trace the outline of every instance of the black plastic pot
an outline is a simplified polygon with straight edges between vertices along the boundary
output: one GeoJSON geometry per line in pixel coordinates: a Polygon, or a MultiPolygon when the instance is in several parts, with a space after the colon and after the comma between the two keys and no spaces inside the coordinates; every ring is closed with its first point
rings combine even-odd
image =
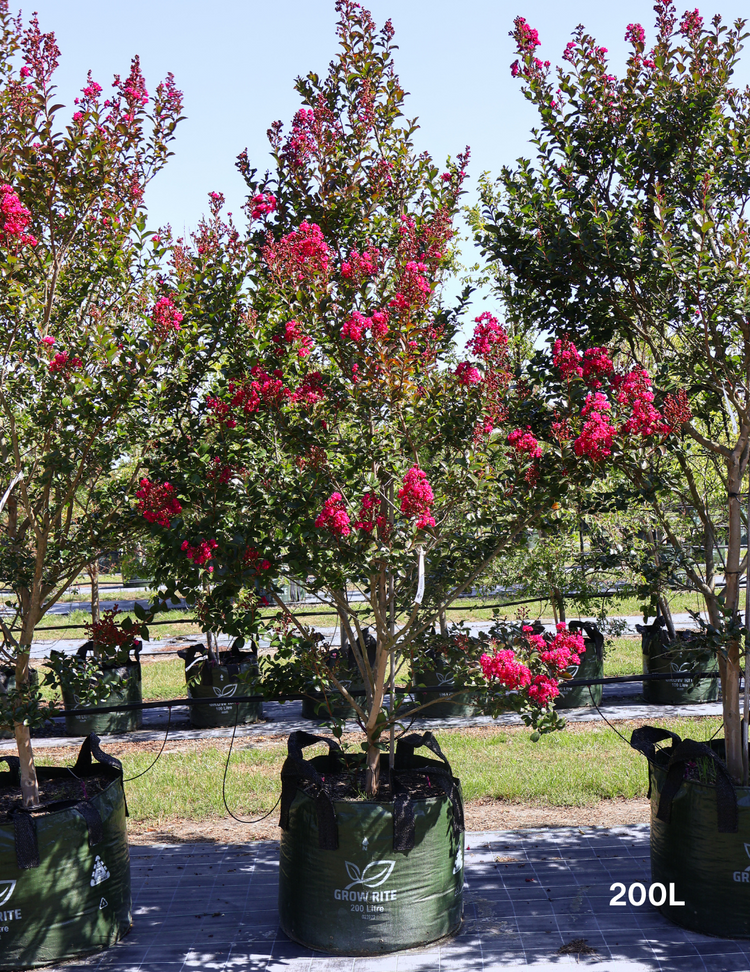
{"type": "Polygon", "coordinates": [[[642,637],[643,674],[672,674],[674,678],[643,681],[643,698],[648,703],[675,705],[717,700],[719,696],[719,679],[704,679],[693,684],[691,676],[695,673],[717,672],[717,663],[715,657],[704,663],[680,660],[677,653],[689,646],[689,642],[693,633],[689,631],[679,631],[675,640],[671,641],[664,627],[664,619],[657,619],[652,625],[636,626],[642,637]]]}
{"type": "Polygon", "coordinates": [[[733,785],[723,760],[724,740],[713,740],[711,746],[684,739],[666,730],[644,727],[633,732],[631,745],[648,757],[651,809],[651,882],[665,887],[666,897],[659,909],[663,915],[682,927],[705,934],[728,938],[750,938],[750,787],[733,785]],[[657,751],[654,744],[669,739],[673,742],[669,748],[657,751]]]}
{"type": "MultiPolygon", "coordinates": [[[[15,811],[10,822],[0,823],[0,970],[17,970],[62,962],[109,947],[125,935],[132,927],[130,869],[126,827],[126,810],[120,762],[100,751],[97,736],[91,735],[84,742],[72,773],[81,781],[81,799],[49,804],[39,811],[15,811]],[[102,773],[111,779],[103,791],[87,799],[85,793],[86,779],[102,773]],[[98,764],[92,766],[92,753],[98,764]]],[[[0,773],[0,787],[19,785],[18,757],[0,757],[9,764],[9,772],[0,773]]],[[[72,778],[70,769],[37,767],[39,779],[72,778]]]]}
{"type": "MultiPolygon", "coordinates": [[[[139,658],[141,643],[137,642],[134,648],[135,660],[128,660],[125,664],[112,666],[108,665],[101,665],[101,681],[111,687],[109,694],[99,705],[112,706],[124,703],[142,703],[142,676],[139,658]]],[[[138,708],[121,712],[95,713],[88,715],[65,715],[65,730],[70,735],[84,736],[94,732],[98,735],[129,732],[142,727],[142,710],[138,708]]],[[[66,709],[75,709],[80,707],[76,696],[71,688],[62,684],[62,696],[66,709]]],[[[87,652],[92,651],[94,647],[90,641],[78,648],[78,656],[85,660],[87,652]]]]}
{"type": "MultiPolygon", "coordinates": [[[[572,679],[594,679],[603,677],[604,637],[595,624],[587,622],[572,621],[567,625],[571,631],[585,631],[584,643],[586,650],[578,666],[572,665],[567,670],[572,679]]],[[[560,680],[560,693],[555,702],[556,709],[568,709],[601,704],[603,692],[603,685],[581,686],[567,686],[565,680],[560,680]]]]}
{"type": "Polygon", "coordinates": [[[180,650],[178,654],[185,662],[187,693],[189,698],[203,698],[215,700],[212,704],[190,706],[189,716],[191,725],[198,728],[215,728],[254,723],[263,718],[262,701],[233,704],[230,700],[236,694],[248,694],[242,691],[238,692],[239,684],[238,677],[242,674],[258,672],[257,656],[251,652],[240,652],[233,647],[230,651],[221,653],[221,665],[211,663],[204,644],[180,650]]]}
{"type": "Polygon", "coordinates": [[[311,948],[344,955],[373,955],[424,945],[458,931],[462,912],[464,830],[460,783],[453,775],[432,734],[406,736],[399,741],[394,772],[395,801],[389,802],[337,800],[330,795],[332,778],[353,768],[334,740],[297,731],[289,737],[289,755],[282,770],[282,784],[279,907],[280,927],[289,937],[311,948]],[[409,794],[409,781],[416,773],[429,778],[436,796],[418,799],[409,794]],[[301,749],[319,741],[329,744],[329,754],[305,761],[301,749]],[[427,746],[440,759],[427,759],[413,753],[419,746],[427,746]]]}

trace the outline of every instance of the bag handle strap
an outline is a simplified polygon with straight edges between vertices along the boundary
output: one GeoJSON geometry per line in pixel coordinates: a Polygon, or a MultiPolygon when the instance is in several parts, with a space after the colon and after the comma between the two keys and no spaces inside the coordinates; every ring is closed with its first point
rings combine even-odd
{"type": "Polygon", "coordinates": [[[654,760],[656,751],[656,743],[669,739],[673,741],[673,746],[678,746],[682,741],[680,736],[673,732],[660,728],[648,726],[644,726],[632,731],[630,743],[631,747],[642,753],[650,763],[654,760]]]}
{"type": "Polygon", "coordinates": [[[87,736],[82,745],[73,771],[75,775],[84,775],[91,770],[93,756],[97,762],[115,769],[119,775],[124,776],[121,762],[115,758],[105,753],[100,747],[100,739],[96,734],[92,733],[87,736]]]}
{"type": "Polygon", "coordinates": [[[585,631],[586,638],[592,642],[593,647],[598,659],[601,660],[604,654],[604,636],[596,624],[591,622],[574,620],[568,623],[568,628],[572,631],[585,631]]]}
{"type": "Polygon", "coordinates": [[[432,732],[427,731],[422,735],[415,733],[399,738],[397,745],[394,766],[395,771],[410,769],[415,749],[422,747],[427,748],[443,762],[450,773],[451,771],[450,765],[432,732]]]}
{"type": "Polygon", "coordinates": [[[335,812],[331,798],[325,789],[323,779],[313,765],[302,756],[304,749],[319,742],[326,743],[332,756],[341,752],[338,742],[330,738],[298,730],[290,734],[288,741],[288,755],[282,767],[281,773],[282,789],[279,827],[283,830],[287,830],[289,826],[289,813],[300,781],[305,780],[315,785],[316,789],[315,803],[318,827],[319,849],[330,850],[338,849],[338,832],[335,812]]]}

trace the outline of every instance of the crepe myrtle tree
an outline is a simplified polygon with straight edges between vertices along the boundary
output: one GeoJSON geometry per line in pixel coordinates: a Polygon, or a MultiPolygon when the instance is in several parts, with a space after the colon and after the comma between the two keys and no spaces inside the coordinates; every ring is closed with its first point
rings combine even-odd
{"type": "MultiPolygon", "coordinates": [[[[279,122],[269,129],[274,168],[260,179],[244,152],[237,162],[248,186],[247,281],[241,297],[245,316],[213,386],[151,457],[152,465],[136,501],[162,543],[165,569],[193,572],[193,591],[204,581],[213,592],[235,571],[227,590],[262,582],[278,610],[278,622],[299,636],[297,659],[313,674],[326,673],[325,656],[294,604],[283,604],[269,578],[294,577],[336,609],[341,631],[351,646],[364,696],[350,693],[336,669],[330,669],[330,682],[353,707],[365,735],[367,793],[377,794],[386,733],[391,754],[398,712],[393,703],[396,668],[434,648],[435,629],[451,604],[568,489],[554,435],[547,400],[515,364],[505,330],[488,311],[477,316],[466,359],[458,360],[454,340],[463,304],[451,311],[441,301],[442,286],[453,269],[453,223],[460,206],[468,152],[440,169],[411,143],[416,124],[403,117],[404,94],[393,69],[393,31],[389,22],[380,32],[358,3],[338,2],[340,51],[324,79],[312,74],[296,82],[303,103],[287,133],[279,122]],[[347,596],[352,584],[362,594],[376,643],[370,651],[360,615],[347,596]],[[545,429],[549,448],[529,431],[532,420],[545,429]]],[[[558,726],[552,705],[563,661],[576,646],[559,644],[547,660],[521,629],[482,644],[461,634],[441,634],[458,684],[497,684],[538,728],[558,726]]],[[[264,660],[266,682],[279,688],[297,669],[284,658],[264,660]]]]}
{"type": "MultiPolygon", "coordinates": [[[[518,55],[511,69],[538,115],[534,134],[535,157],[503,170],[496,185],[486,180],[475,222],[480,245],[499,269],[501,295],[510,311],[581,347],[608,346],[630,362],[633,371],[650,370],[656,405],[668,403],[682,433],[634,464],[617,466],[649,504],[662,541],[670,548],[673,567],[704,600],[710,628],[705,637],[719,655],[727,763],[733,778],[747,782],[747,700],[741,721],[739,689],[743,645],[740,618],[740,579],[749,566],[741,538],[748,522],[742,496],[750,449],[750,289],[747,208],[750,197],[750,91],[738,88],[732,78],[746,33],[744,20],[727,27],[717,14],[708,25],[696,9],[679,16],[672,4],[659,0],[652,40],[640,24],[628,24],[625,35],[631,49],[623,76],[614,75],[604,48],[580,26],[562,54],[562,66],[554,70],[540,57],[538,32],[520,16],[512,31],[518,55]]],[[[597,461],[607,466],[611,457],[602,450],[597,461]]],[[[602,402],[590,414],[606,414],[602,402]]]]}
{"type": "Polygon", "coordinates": [[[143,196],[146,185],[167,160],[183,101],[170,75],[150,97],[136,57],[126,77],[116,75],[108,97],[90,74],[71,113],[57,103],[54,79],[59,53],[53,34],[42,32],[35,16],[26,27],[0,0],[0,411],[0,454],[4,463],[0,521],[0,579],[12,593],[0,622],[3,638],[0,661],[15,677],[15,688],[2,697],[1,722],[15,733],[21,764],[22,800],[26,807],[39,803],[29,727],[42,721],[47,710],[29,676],[30,650],[35,628],[88,563],[125,541],[134,525],[127,515],[144,447],[157,432],[195,331],[181,313],[160,238],[146,232],[143,196]]]}

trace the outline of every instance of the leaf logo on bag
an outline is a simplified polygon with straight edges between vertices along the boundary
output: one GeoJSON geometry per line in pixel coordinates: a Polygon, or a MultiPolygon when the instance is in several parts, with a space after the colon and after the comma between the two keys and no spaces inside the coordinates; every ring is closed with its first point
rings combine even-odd
{"type": "Polygon", "coordinates": [[[344,890],[348,890],[358,884],[371,889],[379,887],[386,881],[391,874],[395,865],[395,861],[377,860],[369,863],[361,873],[358,866],[345,860],[346,869],[351,882],[344,890]]]}
{"type": "Polygon", "coordinates": [[[452,683],[453,679],[452,673],[447,674],[436,672],[437,685],[443,685],[452,683]]]}
{"type": "Polygon", "coordinates": [[[216,696],[220,698],[232,697],[236,692],[238,686],[235,682],[234,684],[229,684],[223,687],[214,686],[213,690],[216,696]]]}
{"type": "Polygon", "coordinates": [[[9,900],[12,895],[16,885],[16,880],[7,880],[3,881],[0,881],[0,906],[4,905],[9,900]]]}
{"type": "Polygon", "coordinates": [[[463,853],[461,848],[459,847],[456,857],[452,873],[455,875],[462,869],[463,865],[463,853]]]}

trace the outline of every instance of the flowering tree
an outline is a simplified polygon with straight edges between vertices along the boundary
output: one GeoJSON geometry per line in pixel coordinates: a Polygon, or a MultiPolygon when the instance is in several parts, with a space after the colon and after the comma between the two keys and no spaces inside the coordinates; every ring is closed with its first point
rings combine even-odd
{"type": "MultiPolygon", "coordinates": [[[[420,661],[445,610],[567,485],[556,470],[557,461],[515,416],[528,413],[528,386],[517,378],[506,332],[489,312],[478,316],[466,360],[457,360],[453,341],[460,317],[441,302],[441,285],[453,267],[453,222],[460,203],[468,152],[440,169],[410,143],[415,124],[402,119],[404,93],[393,70],[391,23],[378,32],[367,12],[350,0],[339,0],[339,55],[323,80],[312,74],[296,83],[303,102],[287,134],[278,122],[269,131],[275,168],[260,179],[243,152],[237,163],[249,188],[247,249],[236,258],[247,278],[239,299],[243,316],[218,378],[181,427],[153,456],[153,469],[138,495],[141,511],[161,538],[163,570],[198,591],[205,581],[208,602],[225,591],[251,591],[280,575],[297,579],[335,608],[343,636],[351,647],[364,696],[352,695],[334,669],[329,679],[352,706],[365,733],[367,791],[377,793],[383,742],[399,715],[384,703],[400,663],[420,661]],[[362,594],[376,644],[369,652],[362,619],[347,595],[352,585],[362,594]]],[[[536,657],[507,682],[496,662],[486,674],[518,694],[533,721],[555,723],[549,706],[560,676],[557,667],[536,657]]],[[[277,623],[297,635],[299,659],[316,675],[329,670],[314,634],[274,588],[268,591],[278,609],[277,623]]],[[[482,678],[480,656],[492,647],[445,636],[457,682],[468,685],[482,678]]],[[[268,676],[279,680],[295,666],[271,663],[268,676]]]]}
{"type": "Polygon", "coordinates": [[[181,355],[200,329],[183,320],[176,291],[161,264],[164,251],[160,238],[145,233],[144,188],[169,157],[169,145],[180,117],[181,98],[170,75],[150,97],[136,57],[126,78],[115,76],[112,92],[105,100],[101,86],[89,75],[71,118],[63,123],[53,84],[59,53],[53,34],[41,32],[35,16],[26,28],[9,14],[6,0],[0,0],[0,447],[6,481],[0,503],[0,579],[13,593],[13,614],[0,619],[3,638],[0,661],[14,670],[16,688],[3,698],[0,722],[14,730],[19,749],[24,806],[39,803],[29,727],[42,721],[46,710],[29,678],[30,647],[36,626],[87,564],[124,541],[133,525],[126,514],[144,447],[156,435],[185,373],[181,355]]]}
{"type": "Polygon", "coordinates": [[[678,18],[671,3],[657,3],[656,38],[650,47],[641,24],[629,24],[625,35],[632,48],[623,77],[612,74],[605,49],[579,27],[563,54],[564,65],[555,72],[538,57],[539,35],[523,18],[517,17],[513,33],[519,54],[511,69],[538,112],[537,159],[503,171],[497,187],[484,184],[482,217],[477,216],[478,237],[487,254],[502,266],[502,294],[513,313],[552,333],[560,376],[578,388],[594,370],[607,387],[589,392],[573,449],[589,462],[620,474],[639,499],[647,502],[669,552],[673,578],[704,597],[710,625],[708,636],[718,654],[722,685],[727,762],[734,779],[747,781],[747,751],[740,720],[739,683],[742,650],[738,583],[749,562],[742,555],[742,533],[748,521],[740,499],[750,451],[750,353],[747,201],[750,190],[750,94],[733,87],[732,74],[745,35],[743,20],[727,29],[717,15],[708,27],[696,9],[678,18]],[[574,344],[609,346],[630,373],[619,385],[611,381],[595,348],[579,356],[574,344]],[[624,462],[616,443],[622,431],[659,440],[660,448],[644,447],[624,462]],[[662,423],[681,432],[664,439],[662,423]],[[618,411],[634,407],[624,424],[618,411]]]}

